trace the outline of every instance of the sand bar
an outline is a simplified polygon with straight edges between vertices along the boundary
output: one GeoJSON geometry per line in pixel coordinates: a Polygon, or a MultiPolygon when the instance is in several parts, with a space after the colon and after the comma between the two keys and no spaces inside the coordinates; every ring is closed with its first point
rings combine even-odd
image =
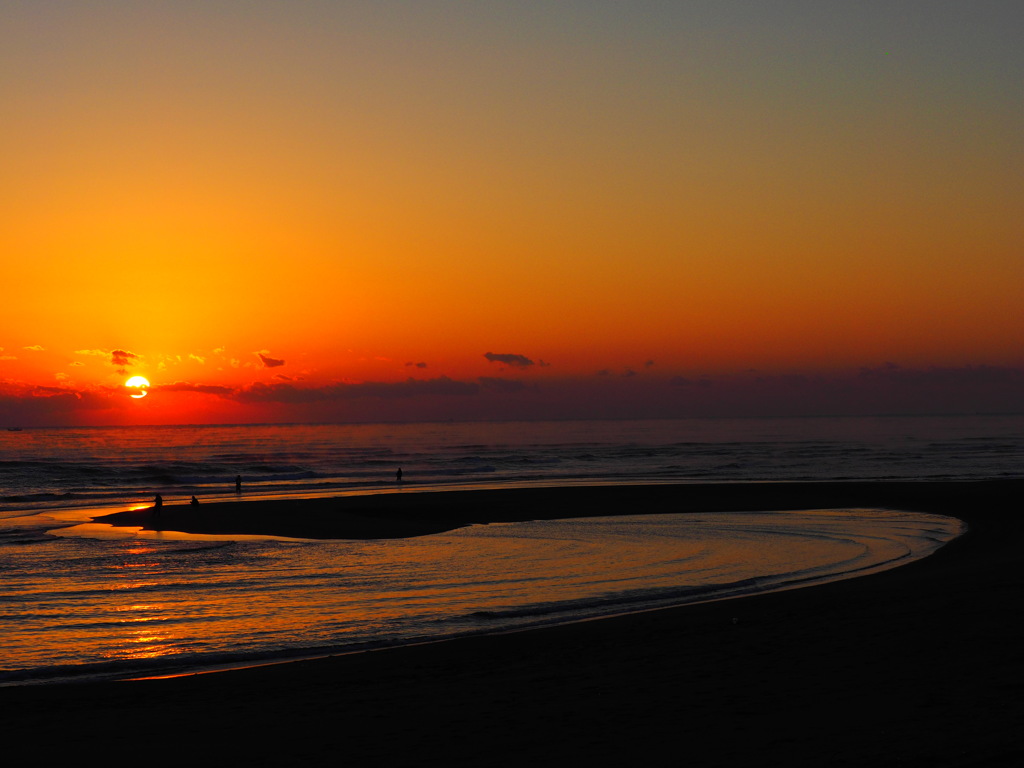
{"type": "MultiPolygon", "coordinates": [[[[957,515],[970,525],[969,532],[930,557],[884,573],[810,588],[540,630],[175,679],[0,689],[4,726],[54,759],[113,749],[151,764],[237,762],[288,764],[312,760],[364,765],[654,764],[667,749],[673,761],[702,765],[1017,765],[1024,759],[1024,646],[1021,495],[1024,480],[973,483],[807,483],[572,488],[344,497],[343,515],[385,520],[389,535],[418,535],[412,526],[637,512],[858,507],[891,507],[957,515]]],[[[298,527],[274,528],[282,510],[269,503],[234,532],[297,535],[298,527]]],[[[209,525],[220,525],[247,504],[199,505],[209,525]]],[[[348,520],[319,530],[340,536],[359,527],[348,520]]]]}
{"type": "Polygon", "coordinates": [[[959,496],[971,494],[974,483],[938,484],[947,492],[931,492],[931,485],[917,482],[831,482],[815,483],[671,484],[403,492],[306,499],[238,501],[165,505],[159,512],[151,507],[105,515],[96,521],[119,526],[140,526],[150,530],[168,530],[204,534],[271,535],[304,538],[391,538],[436,533],[471,524],[608,515],[723,511],[754,511],[854,507],[881,507],[931,511],[960,510],[959,496]]]}

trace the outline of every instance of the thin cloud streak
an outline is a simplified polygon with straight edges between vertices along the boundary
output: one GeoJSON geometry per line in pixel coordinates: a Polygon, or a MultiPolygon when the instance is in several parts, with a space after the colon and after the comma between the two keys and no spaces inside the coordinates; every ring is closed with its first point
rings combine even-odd
{"type": "Polygon", "coordinates": [[[488,352],[483,356],[490,362],[496,362],[515,367],[528,367],[534,365],[534,361],[527,357],[521,354],[505,353],[494,353],[488,352]]]}

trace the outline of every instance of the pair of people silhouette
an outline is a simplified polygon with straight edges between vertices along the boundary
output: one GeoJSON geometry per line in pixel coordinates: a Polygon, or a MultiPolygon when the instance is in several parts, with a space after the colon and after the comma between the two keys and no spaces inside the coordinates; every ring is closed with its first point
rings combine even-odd
{"type": "MultiPolygon", "coordinates": [[[[163,503],[163,499],[161,494],[156,494],[154,501],[154,510],[158,512],[162,509],[163,503]]],[[[199,502],[196,496],[192,494],[190,504],[192,506],[198,506],[199,502]]]]}

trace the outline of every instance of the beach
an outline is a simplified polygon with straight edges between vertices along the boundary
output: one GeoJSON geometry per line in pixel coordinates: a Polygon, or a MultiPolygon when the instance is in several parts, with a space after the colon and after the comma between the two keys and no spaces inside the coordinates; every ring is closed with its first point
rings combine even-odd
{"type": "MultiPolygon", "coordinates": [[[[1012,765],[1024,759],[1024,742],[1018,734],[1024,689],[1019,500],[1024,480],[983,482],[841,482],[604,486],[387,494],[308,502],[239,502],[163,507],[158,525],[199,531],[300,536],[405,536],[469,524],[603,514],[866,507],[919,510],[956,516],[968,523],[968,532],[933,555],[885,572],[813,587],[535,630],[160,680],[15,687],[0,690],[5,732],[30,741],[46,759],[80,758],[89,752],[158,764],[224,761],[263,764],[326,760],[362,765],[593,764],[689,762],[699,765],[1012,765]]],[[[121,525],[149,525],[153,511],[140,510],[116,520],[121,525]]]]}

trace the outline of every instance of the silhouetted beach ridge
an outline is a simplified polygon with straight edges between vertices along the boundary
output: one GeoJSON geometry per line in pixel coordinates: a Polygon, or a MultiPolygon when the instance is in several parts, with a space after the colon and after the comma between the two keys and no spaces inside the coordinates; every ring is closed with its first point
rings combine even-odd
{"type": "Polygon", "coordinates": [[[276,535],[303,538],[394,538],[434,533],[472,524],[611,515],[820,509],[854,507],[870,507],[945,512],[960,512],[973,494],[991,494],[1001,488],[1011,488],[1021,481],[950,482],[890,481],[653,484],[507,488],[385,493],[320,498],[214,502],[194,507],[182,503],[163,507],[156,518],[152,507],[123,511],[97,518],[104,523],[206,534],[276,535]]]}

